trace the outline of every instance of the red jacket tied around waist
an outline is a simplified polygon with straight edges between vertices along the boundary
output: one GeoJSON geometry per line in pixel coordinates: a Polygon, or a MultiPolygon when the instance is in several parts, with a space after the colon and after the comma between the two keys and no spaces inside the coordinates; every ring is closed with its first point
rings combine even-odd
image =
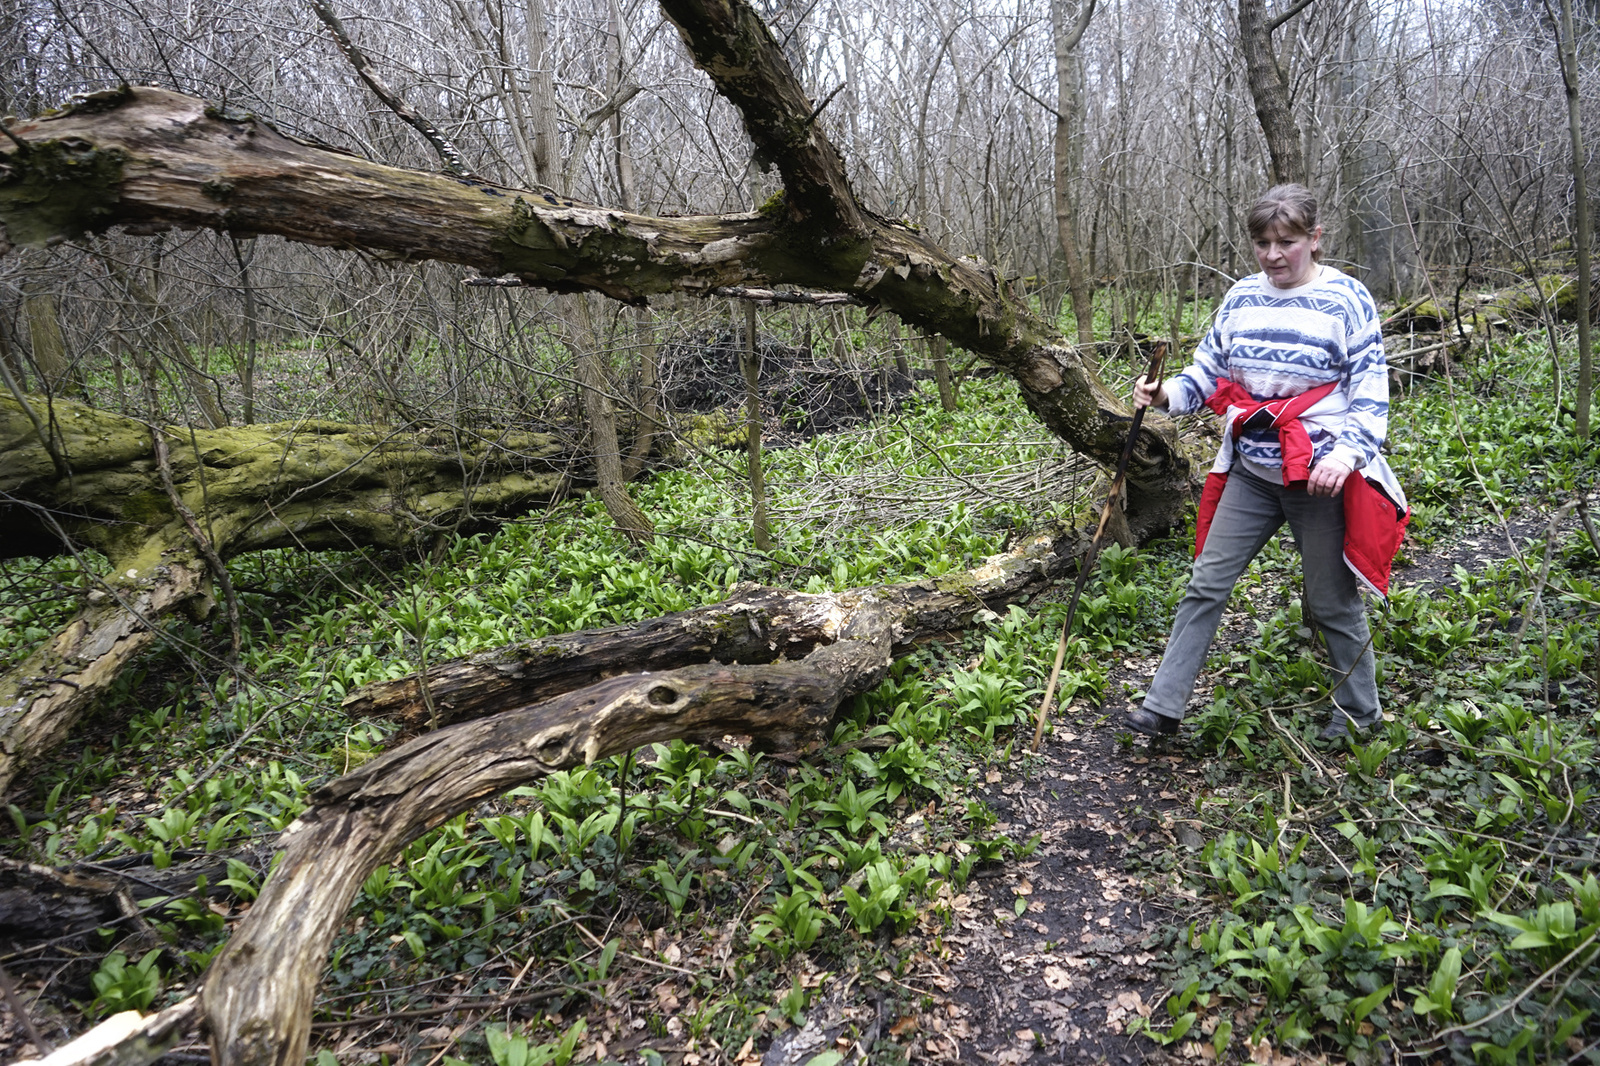
{"type": "MultiPolygon", "coordinates": [[[[1411,515],[1397,484],[1384,485],[1394,480],[1385,463],[1378,480],[1367,476],[1365,471],[1356,471],[1346,480],[1343,492],[1345,516],[1344,559],[1360,582],[1381,596],[1387,596],[1392,565],[1411,515]]],[[[1293,397],[1259,401],[1234,381],[1223,381],[1205,403],[1221,416],[1234,439],[1246,428],[1277,428],[1283,458],[1282,475],[1285,488],[1303,491],[1312,466],[1313,449],[1301,416],[1336,389],[1337,380],[1293,397]]],[[[1225,471],[1214,471],[1207,476],[1197,516],[1195,556],[1201,553],[1229,474],[1225,471]]]]}

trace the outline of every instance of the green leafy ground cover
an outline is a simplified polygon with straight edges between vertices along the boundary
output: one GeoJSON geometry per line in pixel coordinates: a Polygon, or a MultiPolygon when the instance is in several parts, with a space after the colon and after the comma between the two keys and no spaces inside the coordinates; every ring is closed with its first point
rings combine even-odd
{"type": "MultiPolygon", "coordinates": [[[[1248,573],[1239,600],[1256,632],[1218,648],[1211,665],[1223,683],[1171,751],[1203,767],[1204,789],[1178,801],[1205,844],[1144,852],[1152,903],[1171,913],[1150,944],[1171,967],[1143,1051],[1243,1061],[1268,1052],[1364,1061],[1600,1061],[1595,738],[1600,555],[1570,509],[1551,533],[1548,521],[1593,484],[1594,464],[1551,411],[1547,352],[1517,340],[1457,378],[1396,399],[1391,445],[1418,513],[1390,609],[1372,614],[1391,721],[1363,746],[1328,752],[1313,743],[1322,673],[1293,588],[1293,555],[1275,543],[1248,573]]],[[[1032,841],[1001,834],[974,781],[1033,769],[1022,749],[1065,606],[1043,598],[916,653],[883,686],[844,710],[830,750],[801,764],[672,744],[548,778],[448,823],[369,877],[329,961],[315,1038],[319,1063],[433,1058],[522,1063],[754,1060],[842,982],[896,1023],[848,1033],[875,1062],[959,1055],[955,1045],[924,1040],[955,962],[942,940],[972,875],[1028,856],[1032,841]]],[[[745,489],[732,464],[707,457],[639,488],[663,536],[641,556],[613,532],[598,504],[579,500],[490,536],[455,540],[430,559],[266,553],[233,564],[246,616],[244,657],[235,672],[219,659],[227,637],[212,626],[175,627],[169,646],[128,678],[96,727],[12,804],[13,856],[58,865],[144,855],[157,870],[225,856],[224,892],[148,897],[144,927],[123,923],[85,941],[3,958],[59,1032],[119,1008],[167,1003],[195,981],[260,883],[271,841],[317,785],[383,748],[386,723],[346,717],[338,701],[355,686],[486,647],[718,601],[737,580],[835,589],[966,569],[1002,547],[1014,532],[1082,502],[1077,490],[1017,492],[1019,472],[1061,462],[1062,450],[1027,419],[1008,381],[969,381],[955,417],[925,391],[896,419],[770,455],[778,551],[765,558],[747,541],[745,489]],[[880,488],[898,476],[923,485],[899,500],[880,488]]],[[[1084,600],[1063,699],[1106,709],[1093,728],[1115,734],[1117,709],[1142,680],[1116,674],[1114,662],[1157,655],[1188,565],[1182,535],[1136,552],[1107,551],[1084,600]]],[[[0,655],[17,658],[70,614],[85,582],[68,564],[6,565],[0,655]]]]}

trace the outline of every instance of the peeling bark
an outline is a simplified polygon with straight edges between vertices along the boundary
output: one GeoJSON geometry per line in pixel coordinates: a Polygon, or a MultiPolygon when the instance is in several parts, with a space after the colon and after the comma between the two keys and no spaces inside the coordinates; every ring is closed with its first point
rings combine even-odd
{"type": "Polygon", "coordinates": [[[155,621],[207,595],[209,574],[204,562],[191,558],[165,559],[139,573],[132,569],[109,576],[84,610],[73,621],[0,680],[0,794],[22,767],[33,763],[65,739],[74,724],[130,661],[156,639],[155,621]]]}

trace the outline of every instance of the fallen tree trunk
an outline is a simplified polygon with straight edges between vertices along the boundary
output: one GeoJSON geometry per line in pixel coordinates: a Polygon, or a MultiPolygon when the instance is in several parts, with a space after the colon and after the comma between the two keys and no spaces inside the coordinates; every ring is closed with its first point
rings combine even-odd
{"type": "MultiPolygon", "coordinates": [[[[848,295],[950,338],[1012,374],[1028,406],[1077,450],[1108,465],[1116,460],[1132,418],[1082,354],[1025,309],[989,266],[949,253],[906,224],[876,217],[854,200],[841,157],[814,122],[815,114],[772,34],[744,0],[667,0],[663,5],[698,64],[741,112],[758,152],[780,168],[786,195],[771,210],[718,216],[652,217],[456,177],[391,168],[285,136],[255,117],[229,114],[194,98],[159,89],[124,89],[83,99],[65,110],[14,126],[0,146],[0,253],[122,225],[137,233],[198,226],[457,263],[561,292],[597,291],[634,304],[671,291],[702,295],[733,287],[794,285],[848,295]]],[[[67,534],[105,551],[126,581],[108,582],[103,592],[143,620],[85,619],[73,639],[48,645],[0,684],[0,789],[61,732],[147,638],[150,614],[208,604],[210,589],[199,564],[221,579],[219,560],[257,546],[348,547],[410,543],[470,515],[522,508],[549,493],[548,480],[494,464],[523,447],[485,440],[405,443],[400,437],[324,424],[168,433],[177,480],[169,491],[151,465],[154,454],[145,426],[58,402],[43,420],[25,404],[0,410],[9,442],[38,437],[33,471],[0,480],[15,544],[38,546],[67,534]],[[104,426],[103,439],[90,443],[84,426],[104,426]],[[214,439],[218,431],[256,436],[214,439]]],[[[1128,475],[1127,530],[1136,539],[1173,526],[1188,498],[1190,468],[1169,422],[1156,417],[1141,434],[1128,475]]]]}
{"type": "MultiPolygon", "coordinates": [[[[664,630],[697,634],[699,652],[680,646],[672,655],[805,653],[797,658],[752,665],[711,663],[625,674],[590,683],[579,671],[552,671],[529,687],[476,692],[481,706],[538,691],[551,693],[536,702],[420,736],[313,793],[309,808],[279,838],[283,857],[208,973],[200,999],[217,1063],[295,1065],[305,1058],[316,987],[334,936],[366,875],[418,837],[487,798],[550,773],[662,740],[716,741],[729,734],[748,735],[759,749],[804,751],[824,741],[839,705],[881,682],[891,661],[921,637],[966,624],[980,610],[1002,606],[1052,581],[1077,558],[1084,538],[1080,533],[1041,534],[974,570],[932,581],[822,595],[753,588],[722,605],[611,631],[594,643],[626,648],[630,631],[645,646],[664,630]],[[746,622],[726,644],[709,637],[715,613],[746,622]]],[[[150,1040],[149,1022],[118,1047],[118,1063],[149,1063],[182,1034],[163,1027],[161,1042],[150,1040]]],[[[366,709],[407,705],[404,685],[369,688],[366,709]]],[[[442,679],[463,666],[495,671],[481,656],[433,672],[442,679]]],[[[504,663],[528,661],[534,645],[505,652],[504,663]]],[[[453,706],[465,714],[471,703],[463,698],[453,706]]]]}
{"type": "Polygon", "coordinates": [[[425,547],[441,533],[476,531],[563,493],[573,479],[569,458],[554,437],[536,434],[472,436],[465,433],[307,422],[213,430],[153,427],[71,401],[0,398],[0,558],[94,548],[110,562],[78,616],[0,680],[0,795],[20,769],[53,747],[127,663],[154,639],[158,620],[184,608],[201,617],[211,609],[216,563],[243,553],[277,547],[324,549],[425,547]]]}
{"type": "MultiPolygon", "coordinates": [[[[743,633],[724,645],[709,637],[713,608],[633,626],[633,633],[692,632],[702,655],[765,645],[767,656],[811,643],[803,657],[751,665],[712,663],[624,674],[591,683],[580,671],[553,672],[530,686],[481,692],[477,707],[515,702],[519,693],[551,692],[536,702],[422,735],[313,793],[310,807],[279,839],[284,856],[206,976],[203,997],[215,1061],[224,1064],[299,1064],[305,1057],[315,990],[334,936],[365,876],[417,837],[487,798],[552,772],[663,740],[716,741],[729,734],[748,735],[759,749],[803,751],[823,741],[840,703],[879,684],[896,654],[924,635],[964,624],[978,611],[1012,601],[1054,579],[1077,555],[1081,534],[1041,535],[974,570],[929,582],[828,594],[805,594],[755,588],[719,607],[723,617],[744,619],[743,633]]],[[[627,631],[614,630],[595,645],[628,646],[627,631]]],[[[503,660],[526,663],[526,646],[503,660]]],[[[493,673],[492,663],[467,661],[493,673]]]]}
{"type": "MultiPolygon", "coordinates": [[[[854,594],[811,594],[750,585],[718,604],[662,616],[634,625],[580,631],[522,643],[435,665],[419,675],[365,685],[345,698],[344,707],[353,713],[394,718],[408,731],[482,717],[511,706],[535,702],[625,672],[665,670],[708,661],[754,664],[801,658],[836,639],[841,620],[850,618],[854,594]]],[[[999,609],[1056,580],[1082,552],[1088,539],[1077,530],[1035,535],[1008,554],[995,557],[978,570],[883,587],[864,593],[893,605],[892,654],[899,656],[932,637],[966,627],[980,609],[999,609]]]]}
{"type": "Polygon", "coordinates": [[[648,743],[678,738],[706,742],[730,733],[751,735],[776,748],[789,749],[820,739],[839,702],[872,688],[885,676],[889,655],[885,612],[874,603],[850,619],[850,636],[799,661],[758,666],[699,666],[661,673],[624,675],[542,703],[426,734],[314,793],[312,807],[283,834],[284,856],[264,890],[212,966],[203,988],[214,1058],[223,1064],[298,1064],[305,1060],[315,990],[334,937],[367,874],[421,834],[486,799],[558,769],[583,764],[648,743]]]}

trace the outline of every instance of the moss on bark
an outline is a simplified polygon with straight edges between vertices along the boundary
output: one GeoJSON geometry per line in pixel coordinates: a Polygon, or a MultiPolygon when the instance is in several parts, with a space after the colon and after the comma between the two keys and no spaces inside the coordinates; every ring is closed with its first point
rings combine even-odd
{"type": "Polygon", "coordinates": [[[211,609],[211,576],[200,550],[162,481],[152,433],[165,437],[174,492],[199,523],[219,559],[266,548],[341,549],[359,546],[402,548],[428,544],[442,530],[474,531],[547,502],[574,480],[568,458],[552,436],[511,432],[496,437],[309,421],[213,430],[158,428],[61,398],[26,397],[34,417],[14,398],[0,396],[0,495],[0,557],[56,553],[72,547],[97,549],[111,561],[83,613],[0,681],[0,793],[19,770],[51,748],[127,662],[153,639],[152,625],[179,608],[203,616],[211,609]]]}

